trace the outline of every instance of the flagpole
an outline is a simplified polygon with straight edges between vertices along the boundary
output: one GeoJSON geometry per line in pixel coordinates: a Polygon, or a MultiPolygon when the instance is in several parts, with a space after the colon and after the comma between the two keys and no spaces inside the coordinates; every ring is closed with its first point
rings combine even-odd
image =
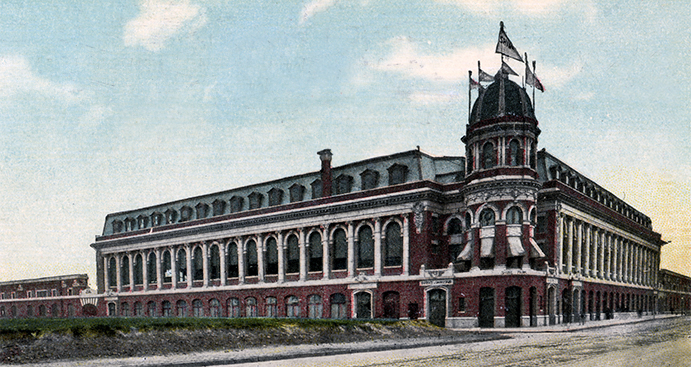
{"type": "MultiPolygon", "coordinates": [[[[535,101],[535,86],[533,86],[533,107],[534,111],[533,112],[535,113],[536,102],[535,101]]],[[[536,62],[537,61],[533,60],[533,74],[536,79],[537,79],[536,72],[535,73],[536,66],[536,62]]],[[[526,58],[526,63],[527,61],[527,56],[526,58]]]]}
{"type": "Polygon", "coordinates": [[[471,114],[471,100],[472,80],[472,71],[470,70],[468,70],[469,76],[469,80],[468,99],[468,124],[470,124],[471,114]]]}

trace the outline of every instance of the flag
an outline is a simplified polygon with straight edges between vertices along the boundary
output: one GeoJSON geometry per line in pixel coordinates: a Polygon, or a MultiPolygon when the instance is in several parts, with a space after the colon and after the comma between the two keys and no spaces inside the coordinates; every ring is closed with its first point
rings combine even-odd
{"type": "Polygon", "coordinates": [[[481,88],[481,84],[480,83],[476,81],[471,77],[470,79],[469,86],[470,84],[470,89],[477,89],[481,88]]]}
{"type": "Polygon", "coordinates": [[[482,82],[492,82],[495,80],[493,76],[487,73],[481,69],[479,69],[479,81],[482,82]]]}
{"type": "Polygon", "coordinates": [[[526,83],[541,91],[542,92],[544,92],[544,87],[541,83],[539,79],[537,77],[530,69],[527,63],[526,65],[526,83]]]}
{"type": "Polygon", "coordinates": [[[498,41],[495,52],[522,62],[523,60],[520,55],[520,54],[509,39],[504,30],[503,22],[500,22],[500,30],[499,34],[498,41]]]}
{"type": "Polygon", "coordinates": [[[495,76],[495,78],[503,77],[506,75],[519,75],[509,67],[509,65],[502,61],[502,65],[500,69],[495,76]]]}

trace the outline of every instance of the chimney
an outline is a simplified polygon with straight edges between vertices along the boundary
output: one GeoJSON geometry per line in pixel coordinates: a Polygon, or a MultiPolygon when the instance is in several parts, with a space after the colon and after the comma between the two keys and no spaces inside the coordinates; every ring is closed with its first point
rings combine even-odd
{"type": "Polygon", "coordinates": [[[321,162],[321,169],[322,193],[322,197],[327,197],[331,196],[332,184],[331,168],[331,164],[332,154],[330,149],[325,149],[318,152],[321,162]]]}

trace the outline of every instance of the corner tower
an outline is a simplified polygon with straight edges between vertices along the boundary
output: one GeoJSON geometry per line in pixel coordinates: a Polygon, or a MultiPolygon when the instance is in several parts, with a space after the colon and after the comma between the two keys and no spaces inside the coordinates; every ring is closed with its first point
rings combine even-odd
{"type": "MultiPolygon", "coordinates": [[[[499,43],[496,51],[502,54],[502,66],[490,85],[485,88],[475,82],[480,91],[474,102],[466,129],[466,135],[461,139],[465,144],[467,165],[463,194],[466,207],[465,220],[469,233],[468,242],[472,244],[472,257],[469,250],[464,259],[473,270],[516,269],[537,269],[543,266],[545,256],[533,238],[536,213],[537,196],[540,186],[536,169],[538,137],[540,133],[532,102],[525,89],[509,79],[508,74],[516,75],[504,61],[505,52],[501,52],[499,43]]],[[[479,69],[481,81],[491,77],[479,69]]],[[[511,42],[506,39],[516,56],[520,59],[511,42]]],[[[504,34],[502,26],[499,39],[500,45],[504,34]]]]}

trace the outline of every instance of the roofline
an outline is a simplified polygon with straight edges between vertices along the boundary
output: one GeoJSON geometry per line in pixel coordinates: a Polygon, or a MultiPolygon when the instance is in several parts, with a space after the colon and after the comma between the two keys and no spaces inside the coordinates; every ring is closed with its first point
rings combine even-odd
{"type": "Polygon", "coordinates": [[[0,282],[0,286],[8,285],[21,284],[34,283],[51,281],[55,281],[70,280],[76,278],[86,278],[88,281],[88,274],[71,274],[69,275],[64,275],[47,277],[16,280],[6,281],[0,282]]]}

